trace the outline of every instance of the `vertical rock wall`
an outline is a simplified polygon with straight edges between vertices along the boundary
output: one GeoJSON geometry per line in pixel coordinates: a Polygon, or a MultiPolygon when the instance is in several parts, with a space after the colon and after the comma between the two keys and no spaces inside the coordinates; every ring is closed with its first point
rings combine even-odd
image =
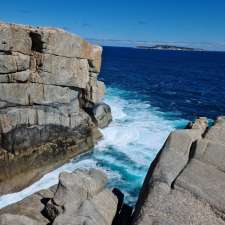
{"type": "Polygon", "coordinates": [[[56,156],[64,160],[69,153],[70,157],[86,150],[93,146],[96,140],[96,136],[100,136],[96,128],[96,121],[92,119],[93,115],[92,111],[101,101],[104,94],[104,83],[97,80],[98,73],[100,72],[102,47],[92,45],[77,36],[70,34],[59,29],[35,28],[25,26],[8,24],[0,24],[0,182],[12,177],[25,171],[29,168],[39,168],[53,160],[56,156]]]}

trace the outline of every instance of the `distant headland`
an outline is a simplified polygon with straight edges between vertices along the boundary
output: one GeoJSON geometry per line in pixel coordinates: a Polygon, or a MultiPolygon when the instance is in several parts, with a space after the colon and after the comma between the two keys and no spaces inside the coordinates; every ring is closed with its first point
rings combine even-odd
{"type": "Polygon", "coordinates": [[[158,50],[172,50],[187,51],[204,51],[204,49],[195,48],[187,47],[178,46],[172,45],[165,45],[161,44],[163,45],[159,44],[161,45],[146,46],[142,45],[143,46],[137,46],[137,48],[146,49],[148,49],[153,50],[151,49],[158,50]]]}

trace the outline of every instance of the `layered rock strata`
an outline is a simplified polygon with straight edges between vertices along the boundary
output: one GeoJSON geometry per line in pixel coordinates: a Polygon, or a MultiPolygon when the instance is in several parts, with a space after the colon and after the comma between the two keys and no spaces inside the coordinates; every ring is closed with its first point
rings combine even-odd
{"type": "Polygon", "coordinates": [[[107,178],[102,172],[97,170],[85,171],[80,171],[78,170],[71,174],[64,172],[60,174],[58,186],[45,190],[39,192],[17,203],[0,210],[0,225],[16,225],[20,224],[33,225],[33,224],[44,225],[50,224],[57,225],[81,225],[85,224],[90,225],[111,225],[117,210],[117,205],[118,201],[116,196],[109,189],[105,188],[107,178]]]}
{"type": "MultiPolygon", "coordinates": [[[[33,178],[37,175],[32,174],[31,170],[37,170],[56,162],[67,159],[75,155],[88,150],[95,144],[97,139],[101,136],[97,129],[98,126],[103,127],[107,126],[111,119],[111,115],[110,108],[105,104],[101,103],[104,93],[104,83],[97,80],[98,73],[100,72],[102,47],[92,45],[77,36],[70,34],[59,29],[43,28],[36,28],[25,26],[9,24],[0,24],[0,188],[0,194],[4,193],[8,191],[9,186],[14,187],[16,184],[5,185],[13,177],[17,177],[26,171],[31,173],[28,177],[33,178]]],[[[21,183],[16,186],[22,186],[25,184],[21,183]]]]}
{"type": "Polygon", "coordinates": [[[225,156],[225,117],[219,117],[213,126],[208,128],[206,118],[199,118],[193,123],[189,124],[189,129],[177,130],[171,133],[163,147],[152,164],[145,179],[133,217],[133,224],[140,225],[186,225],[190,224],[209,225],[221,225],[225,224],[225,168],[224,164],[225,156]]]}

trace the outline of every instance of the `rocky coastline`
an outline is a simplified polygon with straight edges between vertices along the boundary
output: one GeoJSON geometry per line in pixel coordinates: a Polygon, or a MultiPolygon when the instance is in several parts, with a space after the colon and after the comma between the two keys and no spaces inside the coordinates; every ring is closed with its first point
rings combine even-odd
{"type": "Polygon", "coordinates": [[[209,128],[206,118],[199,118],[193,123],[189,123],[186,129],[177,130],[171,133],[160,151],[150,167],[141,191],[132,218],[132,225],[179,225],[197,224],[206,225],[221,225],[225,224],[225,173],[224,165],[225,153],[225,117],[218,117],[213,126],[209,128]]]}
{"type": "Polygon", "coordinates": [[[0,225],[15,225],[19,224],[34,225],[32,224],[45,225],[49,224],[58,225],[67,224],[76,225],[80,224],[101,225],[111,225],[117,210],[117,205],[118,201],[116,196],[110,190],[105,187],[107,179],[106,175],[102,172],[98,170],[84,171],[77,170],[73,173],[68,173],[64,172],[60,174],[58,185],[46,190],[43,190],[25,199],[18,203],[16,203],[5,208],[0,211],[0,225]]]}
{"type": "Polygon", "coordinates": [[[45,173],[62,164],[71,158],[79,154],[90,150],[101,137],[99,129],[105,127],[112,120],[110,107],[102,102],[104,94],[104,83],[96,79],[100,70],[102,48],[91,44],[76,36],[59,29],[45,28],[36,28],[27,26],[11,24],[0,24],[0,195],[10,192],[19,190],[35,180],[45,173]]]}
{"type": "MultiPolygon", "coordinates": [[[[104,94],[104,83],[97,80],[101,65],[101,58],[102,48],[88,43],[79,37],[68,33],[60,29],[40,28],[11,24],[0,24],[0,195],[20,190],[51,170],[59,166],[75,156],[90,150],[102,136],[99,128],[105,128],[112,120],[111,110],[108,105],[102,102],[104,94]]],[[[63,172],[59,175],[59,184],[29,196],[21,201],[0,209],[0,225],[134,225],[213,225],[225,225],[225,117],[218,117],[213,125],[209,126],[206,118],[200,117],[183,129],[179,129],[172,132],[152,163],[146,176],[136,204],[134,208],[124,204],[124,195],[120,190],[107,188],[107,177],[101,170],[77,170],[72,173],[63,172]]]]}

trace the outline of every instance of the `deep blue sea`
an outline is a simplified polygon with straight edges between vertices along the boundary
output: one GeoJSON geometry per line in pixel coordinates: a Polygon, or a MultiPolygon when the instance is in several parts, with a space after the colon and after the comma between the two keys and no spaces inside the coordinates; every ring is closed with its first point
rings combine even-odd
{"type": "Polygon", "coordinates": [[[113,121],[110,126],[102,130],[105,138],[97,144],[92,153],[87,154],[74,159],[61,167],[47,174],[38,181],[22,191],[0,197],[0,208],[23,198],[41,189],[50,187],[58,182],[57,178],[61,171],[67,171],[71,172],[77,168],[98,168],[106,172],[109,178],[108,187],[118,187],[123,191],[126,197],[126,202],[133,205],[137,199],[138,194],[149,166],[155,156],[162,146],[166,138],[171,131],[177,128],[182,128],[187,124],[188,120],[193,120],[199,116],[206,116],[210,119],[214,119],[220,115],[225,114],[225,53],[219,52],[194,52],[172,51],[149,50],[132,48],[104,47],[102,69],[99,78],[104,81],[107,87],[107,93],[104,101],[111,106],[113,117],[113,121]]]}

